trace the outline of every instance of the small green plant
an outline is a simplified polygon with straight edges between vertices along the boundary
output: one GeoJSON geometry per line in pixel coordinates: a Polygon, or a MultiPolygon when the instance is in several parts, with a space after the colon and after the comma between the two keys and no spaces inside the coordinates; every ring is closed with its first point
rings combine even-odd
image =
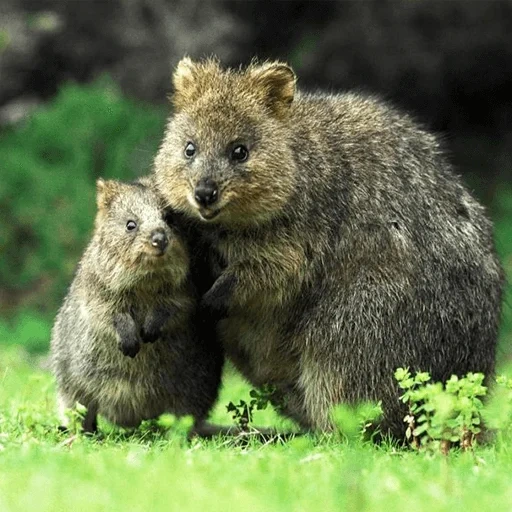
{"type": "Polygon", "coordinates": [[[416,448],[432,451],[440,450],[446,455],[453,443],[458,443],[461,449],[465,451],[473,448],[477,436],[481,431],[481,424],[483,405],[481,398],[486,395],[487,389],[483,384],[484,375],[480,373],[468,373],[463,379],[454,375],[447,381],[445,386],[441,383],[432,383],[430,375],[426,372],[417,372],[415,376],[411,375],[409,369],[400,368],[395,371],[395,377],[400,387],[404,392],[400,399],[408,405],[408,412],[404,419],[407,424],[406,436],[411,445],[416,448]]]}
{"type": "Polygon", "coordinates": [[[144,420],[134,432],[136,432],[143,437],[149,436],[151,437],[157,435],[164,439],[168,439],[175,438],[185,440],[187,437],[194,424],[194,420],[192,416],[188,415],[184,416],[178,416],[168,413],[164,413],[157,418],[149,420],[144,420]]]}
{"type": "Polygon", "coordinates": [[[66,427],[67,431],[73,434],[79,434],[83,432],[82,426],[87,412],[87,408],[83,405],[78,402],[74,406],[74,407],[66,409],[64,413],[68,421],[66,427]]]}
{"type": "Polygon", "coordinates": [[[156,425],[161,429],[166,430],[172,430],[176,434],[182,437],[186,437],[188,433],[194,424],[194,420],[192,416],[188,415],[178,417],[172,414],[166,414],[161,415],[156,421],[156,425]]]}
{"type": "Polygon", "coordinates": [[[334,407],[331,412],[331,418],[339,433],[350,442],[358,442],[365,441],[372,437],[378,430],[378,422],[382,416],[382,409],[381,402],[375,403],[367,402],[355,405],[347,404],[340,404],[334,407]]]}
{"type": "Polygon", "coordinates": [[[497,377],[496,381],[497,385],[493,387],[491,396],[484,410],[484,419],[489,428],[494,429],[498,434],[498,439],[501,443],[505,440],[509,440],[512,436],[512,378],[502,375],[497,377]]]}
{"type": "Polygon", "coordinates": [[[240,400],[238,404],[235,404],[231,401],[226,407],[227,411],[231,413],[234,421],[242,430],[248,430],[253,419],[254,410],[265,410],[270,403],[275,392],[275,387],[268,385],[266,385],[259,389],[252,389],[250,392],[251,401],[240,400]]]}

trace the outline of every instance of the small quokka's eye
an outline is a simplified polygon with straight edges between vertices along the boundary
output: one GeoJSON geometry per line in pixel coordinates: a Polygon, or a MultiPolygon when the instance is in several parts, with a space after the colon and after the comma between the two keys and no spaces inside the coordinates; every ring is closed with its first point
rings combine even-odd
{"type": "Polygon", "coordinates": [[[188,142],[186,145],[184,152],[184,153],[187,158],[191,158],[195,155],[196,151],[196,147],[195,146],[192,142],[188,142]]]}
{"type": "Polygon", "coordinates": [[[249,152],[246,146],[242,145],[238,145],[232,149],[231,154],[230,156],[232,161],[241,162],[246,161],[249,155],[249,152]]]}
{"type": "Polygon", "coordinates": [[[137,223],[135,222],[136,221],[130,220],[126,223],[126,230],[130,232],[135,230],[137,227],[137,223]]]}

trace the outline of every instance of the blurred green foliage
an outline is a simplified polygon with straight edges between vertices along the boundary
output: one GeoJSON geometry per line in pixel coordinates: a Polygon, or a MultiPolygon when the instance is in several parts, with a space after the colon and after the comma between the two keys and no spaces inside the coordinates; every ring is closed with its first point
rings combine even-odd
{"type": "Polygon", "coordinates": [[[46,315],[39,314],[33,311],[25,311],[21,310],[8,319],[4,319],[0,318],[0,338],[2,347],[9,347],[22,346],[31,353],[40,353],[46,351],[50,339],[51,319],[46,315]]]}
{"type": "Polygon", "coordinates": [[[494,221],[496,246],[507,276],[507,283],[504,296],[500,341],[501,349],[499,356],[499,363],[503,364],[512,362],[512,186],[509,184],[503,184],[494,195],[492,204],[490,206],[490,212],[494,221]]]}
{"type": "Polygon", "coordinates": [[[148,172],[163,132],[165,113],[152,107],[135,103],[123,97],[110,80],[103,79],[89,86],[66,85],[51,103],[38,111],[22,126],[0,134],[0,164],[1,172],[0,203],[0,305],[6,317],[18,310],[29,308],[47,316],[54,314],[72,277],[72,273],[89,237],[95,212],[95,180],[99,177],[129,180],[148,172]]]}

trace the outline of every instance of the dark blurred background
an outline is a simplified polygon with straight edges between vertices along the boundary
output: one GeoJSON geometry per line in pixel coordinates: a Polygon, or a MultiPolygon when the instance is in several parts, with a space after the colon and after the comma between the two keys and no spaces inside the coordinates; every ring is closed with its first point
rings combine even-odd
{"type": "MultiPolygon", "coordinates": [[[[186,54],[192,57],[216,55],[227,65],[245,63],[254,57],[287,60],[296,70],[301,88],[356,89],[377,93],[399,105],[442,136],[451,159],[474,193],[485,203],[495,221],[498,249],[508,270],[512,267],[512,23],[512,0],[295,1],[103,0],[0,0],[0,170],[7,185],[0,193],[0,303],[5,337],[38,347],[46,347],[50,323],[91,229],[94,212],[94,181],[98,176],[128,178],[148,171],[163,129],[173,66],[186,54]]],[[[501,341],[506,354],[512,351],[512,323],[507,312],[501,341]]]]}

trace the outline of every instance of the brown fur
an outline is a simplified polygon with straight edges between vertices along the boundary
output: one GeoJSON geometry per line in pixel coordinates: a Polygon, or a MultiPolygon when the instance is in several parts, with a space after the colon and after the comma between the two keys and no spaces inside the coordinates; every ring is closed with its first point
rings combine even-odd
{"type": "Polygon", "coordinates": [[[188,59],[178,66],[174,80],[174,112],[155,162],[156,184],[170,205],[200,222],[211,247],[212,260],[221,262],[218,279],[204,299],[208,305],[225,302],[228,314],[217,326],[228,355],[254,385],[273,384],[286,413],[306,427],[329,429],[329,410],[335,403],[382,399],[385,415],[382,427],[398,436],[404,435],[403,411],[393,373],[399,365],[429,371],[437,381],[472,370],[493,374],[503,277],[492,239],[492,227],[483,210],[454,175],[434,136],[417,125],[411,118],[377,99],[356,94],[304,94],[297,90],[294,72],[282,63],[252,64],[245,69],[223,70],[214,59],[195,64],[188,59]],[[219,199],[209,206],[199,205],[194,198],[194,188],[203,178],[216,182],[219,199]],[[230,161],[230,149],[242,143],[250,150],[247,161],[230,161]],[[184,147],[192,141],[197,150],[193,158],[184,158],[184,147]]]}

